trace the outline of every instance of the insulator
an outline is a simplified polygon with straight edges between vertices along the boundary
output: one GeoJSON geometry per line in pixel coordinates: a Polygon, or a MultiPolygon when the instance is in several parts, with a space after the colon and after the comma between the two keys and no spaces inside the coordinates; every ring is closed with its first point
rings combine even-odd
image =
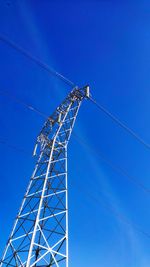
{"type": "Polygon", "coordinates": [[[63,114],[59,113],[58,116],[57,122],[60,123],[61,121],[61,115],[63,114]]]}
{"type": "Polygon", "coordinates": [[[33,156],[36,156],[36,153],[38,145],[36,142],[33,153],[33,156]]]}
{"type": "Polygon", "coordinates": [[[88,99],[90,96],[90,89],[89,85],[87,85],[85,91],[86,89],[85,93],[87,94],[85,94],[88,99]]]}

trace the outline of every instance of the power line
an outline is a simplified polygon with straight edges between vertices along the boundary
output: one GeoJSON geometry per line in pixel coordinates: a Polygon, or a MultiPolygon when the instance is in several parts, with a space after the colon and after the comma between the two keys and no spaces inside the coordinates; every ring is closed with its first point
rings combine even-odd
{"type": "MultiPolygon", "coordinates": [[[[73,135],[79,143],[86,147],[96,155],[106,162],[107,164],[108,165],[117,172],[125,177],[126,177],[131,181],[138,187],[140,188],[145,192],[149,194],[150,194],[150,189],[149,189],[142,183],[132,176],[128,174],[125,170],[120,167],[116,165],[109,159],[100,152],[98,153],[93,149],[82,139],[74,133],[73,134],[73,135]]],[[[4,91],[0,90],[0,93],[8,97],[14,101],[22,105],[32,111],[45,118],[46,119],[48,119],[48,115],[42,112],[38,109],[36,108],[32,105],[30,105],[21,100],[14,95],[9,93],[9,92],[4,91]]]]}
{"type": "MultiPolygon", "coordinates": [[[[69,85],[74,87],[77,85],[60,73],[51,68],[40,60],[34,56],[26,50],[21,47],[14,42],[10,40],[5,36],[0,35],[0,40],[10,46],[24,55],[41,67],[51,74],[58,77],[58,78],[62,80],[69,85]]],[[[93,102],[98,108],[99,109],[112,119],[112,120],[126,131],[135,138],[142,144],[147,148],[150,149],[150,144],[149,144],[142,138],[130,128],[122,122],[115,116],[109,111],[95,100],[91,97],[90,98],[91,102],[93,102]]],[[[32,109],[32,107],[29,108],[32,109]]]]}
{"type": "Polygon", "coordinates": [[[150,144],[149,144],[136,133],[130,128],[126,125],[120,120],[104,107],[91,97],[90,98],[91,102],[97,106],[97,108],[107,115],[107,116],[111,118],[113,122],[114,122],[122,128],[131,135],[143,145],[148,149],[150,149],[150,144]]]}
{"type": "Polygon", "coordinates": [[[1,90],[0,88],[0,94],[6,96],[6,97],[11,99],[17,103],[21,104],[23,106],[31,111],[32,111],[43,117],[47,119],[49,117],[44,113],[42,112],[38,109],[34,107],[32,106],[34,105],[30,105],[26,103],[18,98],[13,94],[7,91],[1,90]]]}
{"type": "MultiPolygon", "coordinates": [[[[141,233],[145,236],[150,239],[150,234],[142,229],[136,224],[131,222],[126,218],[111,205],[103,201],[101,201],[90,193],[85,190],[85,188],[81,188],[82,193],[84,190],[85,192],[89,197],[93,199],[93,201],[97,203],[98,204],[102,204],[105,209],[114,214],[114,216],[124,223],[131,227],[132,227],[137,231],[141,233]]],[[[113,164],[110,160],[106,159],[106,157],[102,157],[102,155],[98,153],[94,153],[101,157],[106,161],[108,165],[109,165],[119,172],[131,180],[134,181],[135,184],[142,188],[145,192],[150,193],[149,189],[148,189],[142,184],[138,182],[134,178],[130,176],[123,170],[119,167],[119,168],[113,164]]],[[[29,155],[29,153],[28,151],[15,145],[9,144],[6,140],[0,139],[0,143],[5,145],[19,152],[21,152],[27,155],[29,155]]],[[[74,134],[75,138],[83,145],[85,146],[89,149],[93,151],[93,149],[91,149],[89,145],[78,136],[74,134]]],[[[31,109],[35,112],[36,112],[36,108],[31,109]]],[[[17,101],[22,104],[23,103],[25,103],[21,101],[17,101]]],[[[40,113],[38,112],[39,115],[44,114],[40,112],[40,113]]],[[[23,105],[27,107],[30,105],[23,105]]],[[[100,192],[100,191],[101,190],[97,191],[100,192]]],[[[78,188],[79,190],[79,185],[78,188]]],[[[43,118],[43,115],[42,116],[43,118]]]]}
{"type": "Polygon", "coordinates": [[[20,152],[24,154],[29,156],[30,155],[31,155],[29,151],[25,150],[25,149],[13,144],[10,144],[7,140],[0,138],[0,144],[7,146],[7,147],[12,149],[18,152],[20,152]]]}
{"type": "MultiPolygon", "coordinates": [[[[97,198],[86,190],[85,189],[85,188],[78,184],[73,182],[79,190],[83,193],[83,192],[87,195],[99,206],[99,204],[103,206],[106,210],[110,212],[118,219],[122,222],[136,230],[138,232],[142,234],[148,238],[149,240],[150,238],[150,234],[144,230],[142,229],[136,224],[128,220],[124,215],[117,211],[115,207],[110,204],[106,203],[105,201],[101,199],[101,200],[97,198]]],[[[28,151],[21,148],[15,145],[10,144],[5,140],[1,140],[0,138],[0,143],[5,145],[19,152],[23,153],[27,155],[29,155],[29,153],[28,151]]],[[[101,193],[100,189],[99,191],[98,189],[98,193],[101,193]]]]}
{"type": "Polygon", "coordinates": [[[43,69],[45,70],[52,75],[57,77],[63,81],[67,84],[71,86],[71,87],[75,87],[76,85],[70,80],[60,73],[56,71],[52,68],[50,67],[45,63],[44,63],[40,60],[34,56],[26,50],[11,40],[9,40],[6,36],[0,35],[0,41],[4,42],[5,43],[22,54],[28,58],[39,66],[43,69]]]}
{"type": "Polygon", "coordinates": [[[99,204],[103,206],[106,210],[110,212],[118,219],[122,222],[129,226],[130,227],[134,228],[133,229],[147,237],[149,240],[150,238],[150,233],[149,233],[141,228],[140,226],[135,223],[132,222],[121,213],[117,211],[115,207],[110,204],[106,203],[105,201],[101,199],[101,200],[97,198],[86,190],[84,189],[86,188],[82,187],[81,186],[76,184],[79,190],[83,193],[83,192],[91,198],[89,199],[92,199],[99,207],[99,204]]]}
{"type": "MultiPolygon", "coordinates": [[[[26,50],[21,47],[11,40],[10,40],[5,36],[0,35],[0,40],[10,46],[24,55],[41,67],[51,74],[58,77],[58,78],[62,80],[69,85],[74,87],[76,86],[75,83],[70,80],[60,73],[51,68],[45,63],[44,63],[40,60],[34,56],[26,50]]],[[[122,122],[115,116],[109,111],[95,100],[91,97],[90,98],[91,102],[92,102],[103,112],[108,116],[117,124],[125,130],[135,138],[142,144],[147,148],[150,149],[150,144],[149,144],[136,133],[126,125],[122,122]]],[[[29,108],[32,109],[32,107],[29,108]]]]}
{"type": "MultiPolygon", "coordinates": [[[[0,36],[0,40],[6,43],[13,48],[18,51],[38,65],[49,73],[57,77],[62,80],[66,83],[71,86],[75,86],[75,84],[64,76],[58,72],[51,68],[46,64],[42,62],[27,51],[12,41],[11,41],[7,38],[1,35],[0,36]]],[[[147,148],[150,149],[150,145],[147,143],[132,130],[127,126],[123,123],[105,108],[101,105],[96,102],[93,98],[89,99],[102,111],[121,127],[129,133],[147,148]]],[[[104,207],[108,210],[112,212],[115,216],[125,223],[132,227],[150,239],[150,234],[140,228],[135,224],[132,223],[127,219],[112,206],[108,205],[105,203],[104,207]]],[[[142,184],[138,182],[132,177],[128,175],[127,174],[124,170],[115,166],[109,161],[105,159],[109,165],[117,170],[125,176],[126,176],[131,180],[133,181],[145,191],[149,193],[150,191],[142,184]]],[[[11,96],[15,101],[23,105],[27,108],[37,113],[43,117],[47,119],[47,115],[32,106],[25,103],[17,98],[13,96],[11,96]]],[[[19,148],[18,150],[17,146],[6,144],[8,143],[4,140],[0,140],[0,143],[6,145],[24,153],[25,153],[25,150],[19,148]]],[[[92,195],[88,193],[89,196],[97,203],[101,202],[100,201],[92,195]]],[[[84,143],[84,145],[88,145],[85,142],[84,143]]],[[[0,93],[2,94],[2,90],[0,93]]],[[[80,142],[82,142],[80,138],[80,142]]],[[[87,147],[91,149],[89,146],[87,147]]],[[[83,192],[83,187],[82,190],[83,192]]]]}
{"type": "MultiPolygon", "coordinates": [[[[125,171],[121,168],[117,166],[116,166],[107,158],[102,155],[102,153],[97,153],[84,141],[78,136],[75,134],[73,134],[78,141],[80,143],[85,146],[89,149],[95,154],[100,157],[110,166],[116,171],[121,174],[125,176],[144,191],[148,193],[150,193],[150,190],[143,185],[142,183],[137,181],[134,177],[132,177],[125,171]]],[[[126,224],[133,227],[135,230],[141,233],[147,237],[148,238],[150,238],[150,234],[143,230],[138,226],[137,225],[132,223],[128,220],[113,207],[101,201],[94,196],[88,193],[88,194],[97,204],[99,203],[103,204],[104,208],[111,212],[112,213],[120,220],[126,224]]],[[[25,107],[35,112],[39,115],[43,117],[48,118],[48,116],[42,112],[30,105],[29,105],[17,98],[12,95],[11,94],[11,98],[17,102],[21,104],[25,107]]],[[[28,152],[21,148],[19,148],[15,145],[11,145],[6,142],[7,141],[1,140],[0,139],[0,143],[5,145],[17,151],[22,152],[26,154],[30,154],[28,152]]],[[[5,94],[8,96],[10,95],[5,94]]],[[[83,188],[82,191],[84,190],[83,188]]]]}
{"type": "Polygon", "coordinates": [[[82,139],[78,136],[74,134],[73,134],[78,142],[79,143],[87,148],[94,154],[98,157],[100,158],[108,164],[106,165],[108,165],[118,173],[127,178],[138,187],[144,191],[145,192],[149,194],[150,194],[150,189],[147,188],[144,184],[139,181],[134,177],[128,174],[124,169],[117,165],[116,165],[107,157],[101,152],[97,152],[92,148],[82,139]]]}

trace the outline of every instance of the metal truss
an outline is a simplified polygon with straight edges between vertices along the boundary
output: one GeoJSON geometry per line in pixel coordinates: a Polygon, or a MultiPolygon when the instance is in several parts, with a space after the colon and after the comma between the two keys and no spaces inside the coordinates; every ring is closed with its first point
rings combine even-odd
{"type": "Polygon", "coordinates": [[[53,266],[62,267],[68,267],[68,197],[67,174],[67,146],[82,100],[89,97],[89,87],[87,86],[81,89],[75,88],[71,92],[63,102],[47,120],[39,135],[35,146],[34,153],[38,158],[35,168],[24,197],[18,214],[15,221],[14,226],[8,241],[0,265],[2,267],[6,266],[19,267],[49,267],[53,266]]]}

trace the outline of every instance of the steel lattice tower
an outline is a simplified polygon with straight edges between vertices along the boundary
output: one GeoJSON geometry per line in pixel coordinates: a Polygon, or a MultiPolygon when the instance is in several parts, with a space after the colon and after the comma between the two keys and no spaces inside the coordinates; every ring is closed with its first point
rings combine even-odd
{"type": "Polygon", "coordinates": [[[87,86],[81,89],[75,88],[71,92],[62,103],[47,120],[38,137],[37,140],[34,151],[34,155],[38,155],[38,159],[18,214],[15,221],[12,231],[7,243],[0,265],[2,267],[6,266],[19,267],[49,267],[53,266],[62,267],[68,267],[68,197],[67,174],[67,146],[82,100],[89,97],[89,87],[87,86]]]}

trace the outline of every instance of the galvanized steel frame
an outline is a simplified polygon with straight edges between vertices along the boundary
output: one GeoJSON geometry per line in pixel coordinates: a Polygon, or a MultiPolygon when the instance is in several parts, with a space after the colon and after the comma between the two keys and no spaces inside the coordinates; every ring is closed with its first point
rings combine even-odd
{"type": "Polygon", "coordinates": [[[63,102],[48,119],[37,138],[37,142],[33,153],[39,157],[37,162],[19,211],[15,221],[14,226],[8,241],[0,265],[2,267],[6,266],[19,267],[45,267],[47,266],[68,267],[68,192],[67,169],[67,146],[76,118],[80,106],[82,101],[85,97],[89,97],[89,87],[87,86],[81,89],[75,88],[72,91],[63,102]]]}

